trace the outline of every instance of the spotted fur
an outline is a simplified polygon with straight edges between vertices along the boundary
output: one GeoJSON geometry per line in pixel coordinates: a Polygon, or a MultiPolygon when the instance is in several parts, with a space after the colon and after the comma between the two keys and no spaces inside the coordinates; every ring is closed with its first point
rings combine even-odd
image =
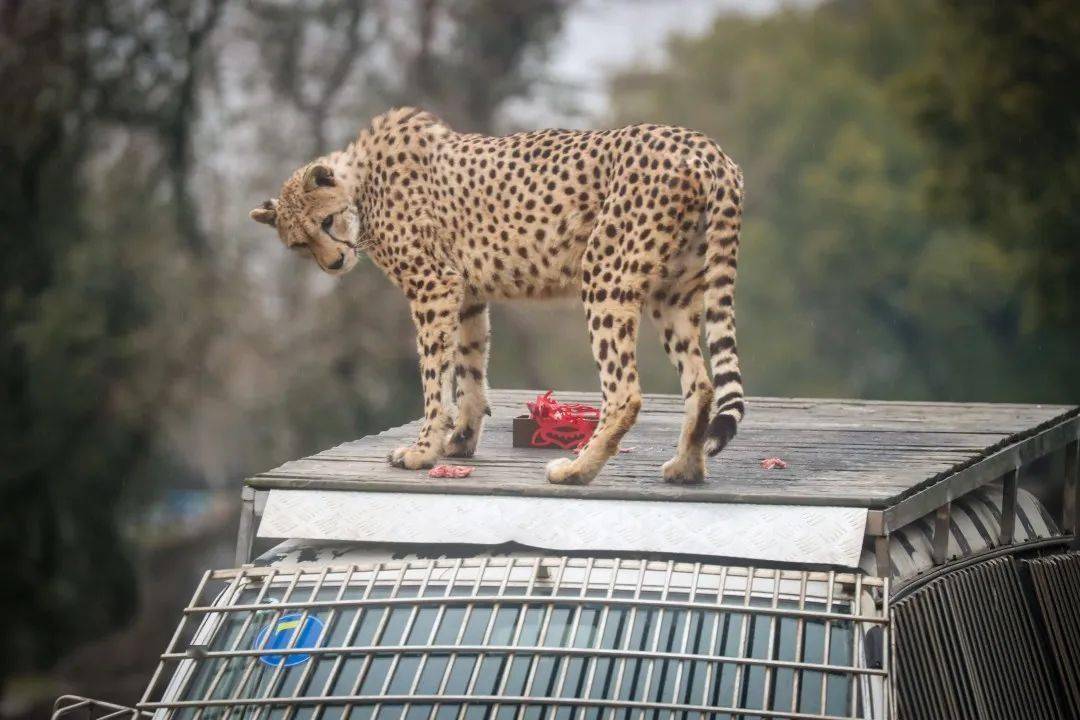
{"type": "Polygon", "coordinates": [[[596,476],[635,421],[641,405],[636,349],[641,314],[647,311],[659,331],[665,351],[679,372],[686,413],[675,456],[662,467],[665,481],[694,484],[704,479],[704,455],[718,453],[732,438],[745,410],[736,347],[733,301],[743,189],[740,169],[707,136],[682,128],[644,124],[603,131],[544,130],[498,137],[455,133],[431,113],[404,107],[377,117],[352,145],[301,168],[284,184],[280,196],[251,212],[254,219],[275,226],[283,243],[311,257],[331,275],[349,271],[363,251],[407,297],[417,334],[425,414],[416,443],[391,452],[390,464],[411,469],[432,466],[440,456],[468,457],[474,453],[487,409],[485,377],[489,342],[488,303],[492,299],[553,297],[580,293],[603,396],[601,420],[593,437],[575,459],[559,458],[548,465],[547,476],[552,483],[587,483],[596,476]],[[699,343],[703,320],[712,365],[709,373],[699,343]],[[444,398],[444,388],[457,387],[452,398],[444,398]]]}

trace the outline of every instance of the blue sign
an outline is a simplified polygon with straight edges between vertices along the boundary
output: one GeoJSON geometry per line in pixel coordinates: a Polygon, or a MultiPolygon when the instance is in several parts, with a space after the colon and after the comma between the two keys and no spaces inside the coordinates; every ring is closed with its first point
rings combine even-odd
{"type": "MultiPolygon", "coordinates": [[[[256,650],[309,649],[317,647],[319,639],[324,627],[324,622],[319,618],[309,614],[305,619],[301,613],[291,613],[283,616],[274,624],[263,627],[258,634],[252,649],[256,650]]],[[[274,667],[282,666],[291,667],[308,661],[311,656],[303,653],[290,653],[275,655],[262,655],[258,657],[262,663],[274,667]]]]}

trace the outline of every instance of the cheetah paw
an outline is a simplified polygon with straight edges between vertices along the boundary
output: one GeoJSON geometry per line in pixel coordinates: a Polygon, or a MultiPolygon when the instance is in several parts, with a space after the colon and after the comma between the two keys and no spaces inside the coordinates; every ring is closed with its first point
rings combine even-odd
{"type": "Polygon", "coordinates": [[[692,485],[703,484],[705,477],[705,469],[703,459],[699,457],[696,461],[687,457],[677,456],[666,462],[662,467],[662,475],[665,482],[676,485],[692,485]]]}
{"type": "Polygon", "coordinates": [[[584,485],[590,482],[591,478],[586,477],[581,471],[574,466],[574,461],[567,458],[558,458],[548,463],[546,467],[546,475],[548,482],[553,484],[576,485],[584,485]]]}
{"type": "Polygon", "coordinates": [[[478,440],[478,434],[470,425],[465,425],[454,430],[447,440],[444,453],[447,457],[462,458],[473,457],[478,440]]]}
{"type": "Polygon", "coordinates": [[[430,450],[421,449],[415,446],[402,446],[392,451],[387,457],[389,464],[395,467],[406,469],[416,469],[429,468],[434,465],[437,458],[430,450]]]}

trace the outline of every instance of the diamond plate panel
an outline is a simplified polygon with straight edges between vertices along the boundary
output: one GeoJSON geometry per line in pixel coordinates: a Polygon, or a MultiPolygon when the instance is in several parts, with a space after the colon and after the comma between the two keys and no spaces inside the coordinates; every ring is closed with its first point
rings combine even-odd
{"type": "Polygon", "coordinates": [[[301,490],[271,490],[259,529],[260,537],[396,543],[499,545],[507,542],[560,551],[612,551],[674,553],[796,563],[812,563],[857,568],[863,544],[867,511],[859,508],[578,499],[301,490]]]}

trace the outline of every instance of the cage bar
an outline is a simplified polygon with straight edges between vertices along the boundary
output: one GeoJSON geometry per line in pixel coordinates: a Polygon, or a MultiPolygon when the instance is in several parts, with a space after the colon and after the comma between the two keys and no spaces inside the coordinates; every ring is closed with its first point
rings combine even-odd
{"type": "Polygon", "coordinates": [[[862,591],[887,593],[886,580],[847,573],[596,558],[513,557],[317,567],[244,568],[213,573],[184,610],[184,619],[201,621],[196,649],[174,640],[161,655],[161,671],[137,708],[164,720],[195,720],[214,707],[220,715],[345,720],[363,707],[365,720],[435,718],[441,709],[462,720],[472,708],[484,709],[480,717],[504,720],[507,707],[515,718],[554,718],[556,710],[568,708],[572,718],[668,718],[740,716],[827,719],[870,717],[859,690],[871,681],[884,685],[887,668],[869,668],[862,658],[860,631],[880,626],[888,643],[888,621],[860,599],[862,591]],[[777,700],[776,683],[779,672],[793,674],[794,695],[777,700]],[[291,636],[272,644],[269,638],[282,617],[290,617],[291,636]],[[313,642],[299,642],[308,617],[324,623],[313,642]],[[785,621],[796,627],[794,635],[779,632],[785,621]],[[166,682],[181,671],[185,682],[166,682]]]}

